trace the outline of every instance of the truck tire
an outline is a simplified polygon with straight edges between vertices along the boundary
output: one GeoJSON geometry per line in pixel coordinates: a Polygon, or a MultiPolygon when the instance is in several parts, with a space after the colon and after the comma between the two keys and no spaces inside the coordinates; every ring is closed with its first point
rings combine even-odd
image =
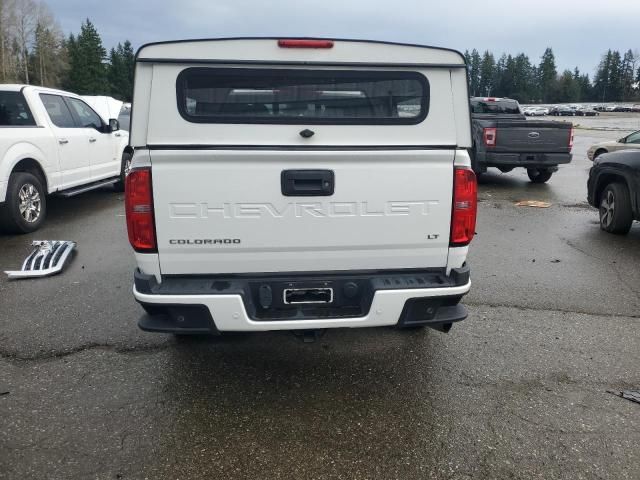
{"type": "Polygon", "coordinates": [[[633,218],[629,191],[626,185],[622,183],[610,183],[604,189],[600,197],[599,209],[600,223],[600,228],[605,231],[615,234],[627,234],[632,226],[633,218]]]}
{"type": "Polygon", "coordinates": [[[527,173],[532,183],[540,184],[545,183],[551,178],[553,172],[547,169],[537,168],[528,168],[527,173]]]}
{"type": "Polygon", "coordinates": [[[8,185],[5,203],[0,212],[0,225],[6,232],[23,234],[34,232],[40,228],[46,216],[46,197],[44,189],[39,178],[31,173],[27,172],[15,172],[10,175],[8,185]]]}
{"type": "Polygon", "coordinates": [[[130,153],[125,152],[122,157],[121,166],[120,176],[120,180],[114,184],[114,189],[119,192],[124,191],[125,187],[125,182],[126,176],[130,168],[132,157],[130,153]]]}

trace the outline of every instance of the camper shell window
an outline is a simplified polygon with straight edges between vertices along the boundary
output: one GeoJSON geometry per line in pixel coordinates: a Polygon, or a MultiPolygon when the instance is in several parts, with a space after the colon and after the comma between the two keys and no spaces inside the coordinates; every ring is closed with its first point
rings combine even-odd
{"type": "Polygon", "coordinates": [[[418,72],[279,69],[221,68],[186,68],[177,77],[177,99],[179,112],[187,121],[197,123],[313,124],[364,125],[387,124],[411,125],[420,123],[426,118],[429,106],[429,85],[426,77],[418,72]]]}

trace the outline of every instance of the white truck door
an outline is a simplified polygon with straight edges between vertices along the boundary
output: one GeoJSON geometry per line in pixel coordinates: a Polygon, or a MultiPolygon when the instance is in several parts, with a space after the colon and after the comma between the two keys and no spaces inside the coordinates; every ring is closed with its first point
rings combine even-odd
{"type": "Polygon", "coordinates": [[[120,161],[117,157],[116,152],[118,140],[112,133],[103,133],[104,123],[100,116],[85,102],[77,98],[67,97],[67,99],[73,112],[79,120],[87,137],[89,157],[91,168],[91,177],[93,181],[118,175],[120,170],[120,161]]]}
{"type": "Polygon", "coordinates": [[[51,127],[57,142],[58,156],[61,176],[60,189],[68,188],[88,182],[90,178],[90,166],[87,136],[83,128],[79,128],[68,106],[61,95],[40,93],[40,98],[43,103],[51,122],[51,127]]]}

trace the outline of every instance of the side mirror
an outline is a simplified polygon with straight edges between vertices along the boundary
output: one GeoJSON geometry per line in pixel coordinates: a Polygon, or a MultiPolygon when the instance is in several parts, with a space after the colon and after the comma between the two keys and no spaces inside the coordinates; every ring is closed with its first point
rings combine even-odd
{"type": "Polygon", "coordinates": [[[109,120],[109,125],[110,133],[120,130],[119,122],[117,119],[113,119],[113,118],[109,120]]]}
{"type": "Polygon", "coordinates": [[[626,139],[628,138],[624,137],[620,139],[619,138],[618,143],[626,143],[626,139]]]}

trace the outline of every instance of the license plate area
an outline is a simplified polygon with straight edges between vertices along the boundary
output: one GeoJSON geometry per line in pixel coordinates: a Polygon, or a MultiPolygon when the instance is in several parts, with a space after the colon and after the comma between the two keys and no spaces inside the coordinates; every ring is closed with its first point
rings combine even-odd
{"type": "MultiPolygon", "coordinates": [[[[238,278],[230,283],[243,294],[246,310],[252,320],[259,321],[306,320],[328,318],[354,318],[367,316],[376,290],[410,289],[449,286],[443,268],[410,273],[400,272],[367,272],[359,274],[330,273],[313,276],[306,274],[290,274],[269,276],[265,275],[245,282],[238,278]]],[[[224,293],[225,289],[217,292],[224,293]]]]}
{"type": "Polygon", "coordinates": [[[283,304],[288,305],[317,304],[328,304],[332,303],[334,294],[332,288],[287,288],[283,290],[283,304]]]}

